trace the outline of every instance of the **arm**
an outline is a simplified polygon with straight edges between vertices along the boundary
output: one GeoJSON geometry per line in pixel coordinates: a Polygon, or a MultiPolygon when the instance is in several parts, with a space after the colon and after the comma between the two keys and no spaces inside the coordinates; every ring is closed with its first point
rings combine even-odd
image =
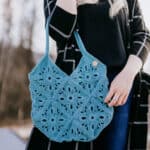
{"type": "Polygon", "coordinates": [[[149,52],[150,52],[150,33],[145,24],[141,8],[140,7],[138,0],[128,0],[129,8],[129,14],[130,32],[131,41],[130,44],[130,51],[129,53],[134,55],[141,59],[142,63],[142,68],[145,62],[149,52]]]}
{"type": "Polygon", "coordinates": [[[127,99],[132,87],[134,80],[135,77],[137,73],[138,73],[142,66],[142,62],[140,58],[135,55],[130,55],[126,64],[122,70],[118,73],[111,83],[109,91],[104,101],[110,106],[115,106],[124,105],[126,103],[127,99]]]}
{"type": "Polygon", "coordinates": [[[49,15],[51,15],[51,19],[49,27],[49,34],[57,43],[59,40],[59,45],[60,43],[63,49],[67,41],[71,36],[76,24],[77,18],[77,7],[76,0],[44,0],[44,6],[45,24],[46,24],[47,19],[49,15]]]}
{"type": "Polygon", "coordinates": [[[140,7],[139,6],[138,0],[128,0],[129,2],[129,12],[131,35],[130,50],[128,59],[126,64],[119,74],[115,77],[113,81],[111,82],[110,89],[105,99],[105,102],[108,103],[109,106],[117,106],[125,104],[127,100],[129,94],[133,84],[134,79],[136,75],[140,70],[143,66],[145,62],[149,52],[150,48],[150,34],[145,25],[141,11],[140,7]]]}

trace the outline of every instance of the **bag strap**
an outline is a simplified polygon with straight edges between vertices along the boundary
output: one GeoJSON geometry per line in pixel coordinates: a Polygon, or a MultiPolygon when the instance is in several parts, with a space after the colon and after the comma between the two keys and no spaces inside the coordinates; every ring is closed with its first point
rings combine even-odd
{"type": "MultiPolygon", "coordinates": [[[[83,56],[84,55],[89,55],[84,45],[82,40],[81,39],[80,34],[79,36],[78,31],[76,28],[75,31],[73,33],[75,37],[77,44],[83,56]]],[[[48,16],[47,22],[46,25],[46,45],[45,52],[46,50],[46,55],[48,55],[50,50],[49,49],[50,42],[49,37],[49,25],[51,17],[52,16],[48,16]]]]}

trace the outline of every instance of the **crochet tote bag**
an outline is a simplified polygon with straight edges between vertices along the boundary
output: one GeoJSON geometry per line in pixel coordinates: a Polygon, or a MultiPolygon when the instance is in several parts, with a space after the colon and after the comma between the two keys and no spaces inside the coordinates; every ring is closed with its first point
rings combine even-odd
{"type": "Polygon", "coordinates": [[[46,53],[36,65],[28,74],[29,82],[29,88],[32,102],[31,117],[34,126],[38,128],[43,134],[47,136],[50,140],[58,142],[69,141],[82,141],[86,142],[95,139],[107,125],[111,122],[113,115],[114,109],[103,102],[108,90],[108,79],[106,75],[107,72],[106,67],[102,62],[89,53],[86,50],[77,30],[73,32],[78,46],[82,54],[82,56],[78,65],[74,71],[69,75],[60,69],[51,59],[48,54],[49,52],[49,29],[50,15],[47,20],[46,29],[46,53]]]}

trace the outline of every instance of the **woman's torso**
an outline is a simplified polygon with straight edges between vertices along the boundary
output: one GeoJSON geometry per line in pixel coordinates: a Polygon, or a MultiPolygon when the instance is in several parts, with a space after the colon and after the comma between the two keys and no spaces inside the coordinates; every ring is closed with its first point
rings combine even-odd
{"type": "MultiPolygon", "coordinates": [[[[106,64],[109,69],[109,70],[120,69],[125,65],[128,56],[125,43],[124,40],[122,29],[118,20],[118,18],[116,15],[113,19],[109,17],[109,9],[110,5],[107,0],[103,0],[98,4],[86,4],[79,6],[78,7],[78,12],[76,28],[78,28],[79,33],[86,48],[88,52],[89,52],[100,60],[105,64],[106,64]]],[[[59,50],[58,48],[58,56],[56,62],[61,68],[65,71],[69,73],[74,70],[78,63],[81,57],[81,55],[80,51],[77,46],[76,43],[74,36],[72,35],[67,44],[67,46],[65,50],[59,50]]]]}

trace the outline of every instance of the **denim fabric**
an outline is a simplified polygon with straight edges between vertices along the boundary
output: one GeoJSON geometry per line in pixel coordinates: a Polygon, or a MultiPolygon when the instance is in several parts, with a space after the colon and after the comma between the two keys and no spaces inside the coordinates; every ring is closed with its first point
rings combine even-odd
{"type": "MultiPolygon", "coordinates": [[[[114,115],[113,119],[109,125],[109,126],[106,127],[100,135],[94,142],[93,140],[94,150],[98,150],[98,147],[103,150],[127,150],[128,128],[128,123],[130,114],[131,100],[132,102],[133,87],[132,87],[126,103],[122,106],[114,107],[114,115]]],[[[111,73],[108,74],[110,83],[112,82],[112,81],[119,71],[113,71],[115,72],[111,73]]]]}

